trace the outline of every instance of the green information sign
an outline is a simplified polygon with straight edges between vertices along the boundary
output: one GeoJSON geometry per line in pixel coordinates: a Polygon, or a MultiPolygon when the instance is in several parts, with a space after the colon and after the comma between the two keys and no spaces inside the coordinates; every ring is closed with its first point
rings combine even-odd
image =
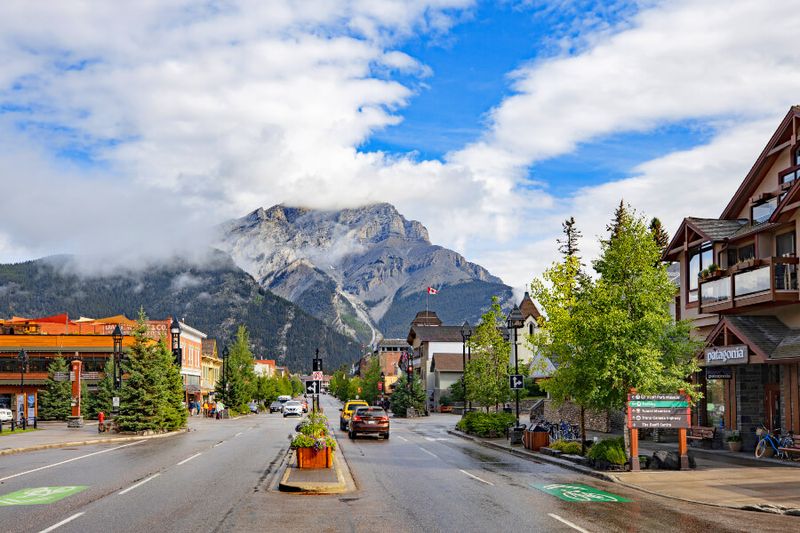
{"type": "Polygon", "coordinates": [[[31,505],[50,504],[69,496],[85,490],[88,486],[61,486],[57,487],[41,487],[24,489],[1,496],[0,497],[0,506],[27,505],[31,505]]]}
{"type": "Polygon", "coordinates": [[[665,400],[635,401],[633,400],[629,402],[629,407],[646,408],[688,408],[689,405],[688,401],[663,401],[665,400]]]}
{"type": "Polygon", "coordinates": [[[566,501],[575,502],[630,502],[631,500],[588,486],[581,484],[532,484],[530,486],[566,501]]]}

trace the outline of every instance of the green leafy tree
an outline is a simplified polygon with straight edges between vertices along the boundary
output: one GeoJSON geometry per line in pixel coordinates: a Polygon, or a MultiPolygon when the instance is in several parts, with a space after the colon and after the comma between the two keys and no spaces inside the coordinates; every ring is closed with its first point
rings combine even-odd
{"type": "Polygon", "coordinates": [[[267,405],[268,405],[276,400],[278,395],[278,386],[276,377],[259,376],[258,375],[256,385],[256,394],[255,399],[267,405]]]}
{"type": "Polygon", "coordinates": [[[644,394],[684,391],[695,397],[697,393],[687,377],[698,369],[694,356],[699,345],[689,337],[689,323],[674,321],[668,310],[675,290],[660,259],[660,250],[645,222],[627,206],[620,205],[609,228],[609,237],[601,242],[601,255],[593,266],[600,277],[595,281],[579,280],[577,259],[568,259],[546,271],[542,281],[534,280],[532,290],[547,316],[540,331],[534,335],[534,343],[540,351],[556,363],[557,370],[543,385],[556,402],[570,400],[583,408],[604,409],[623,409],[631,387],[644,394]]]}
{"type": "Polygon", "coordinates": [[[361,398],[368,402],[371,405],[376,404],[381,392],[378,389],[378,383],[381,381],[380,376],[381,370],[380,363],[377,357],[373,357],[370,361],[362,379],[362,391],[361,398]]]}
{"type": "Polygon", "coordinates": [[[349,390],[349,378],[344,368],[340,368],[339,370],[335,371],[331,378],[329,385],[329,391],[333,396],[342,401],[346,401],[349,390]]]}
{"type": "Polygon", "coordinates": [[[280,395],[289,395],[289,396],[293,395],[293,391],[290,379],[286,376],[283,376],[278,379],[277,384],[278,390],[280,395]]]}
{"type": "Polygon", "coordinates": [[[184,396],[183,385],[178,366],[174,364],[173,356],[163,339],[157,342],[147,337],[147,319],[143,311],[140,311],[138,322],[133,331],[134,342],[128,351],[129,355],[123,368],[128,377],[123,384],[120,394],[120,413],[115,419],[120,430],[133,432],[174,430],[186,426],[187,412],[183,402],[184,396]]]}
{"type": "Polygon", "coordinates": [[[66,420],[71,412],[71,385],[70,381],[56,381],[53,376],[57,373],[68,373],[68,368],[66,360],[62,357],[57,357],[50,364],[48,368],[48,378],[45,387],[38,393],[38,417],[42,420],[66,420]]]}
{"type": "Polygon", "coordinates": [[[485,407],[487,411],[491,405],[496,406],[508,400],[510,396],[510,390],[508,381],[509,371],[510,343],[504,339],[501,332],[505,327],[504,316],[497,297],[493,297],[491,306],[487,312],[482,315],[480,323],[476,327],[469,341],[471,352],[471,359],[468,363],[465,375],[467,388],[467,399],[485,407]]]}
{"type": "Polygon", "coordinates": [[[305,392],[305,388],[301,380],[297,376],[293,376],[291,380],[292,395],[297,396],[301,395],[305,392]]]}
{"type": "Polygon", "coordinates": [[[407,375],[402,375],[395,383],[393,393],[391,397],[391,410],[397,416],[403,417],[407,415],[408,408],[412,407],[419,412],[424,411],[426,403],[426,393],[418,376],[412,376],[411,387],[409,391],[409,383],[407,375]]]}
{"type": "MultiPolygon", "coordinates": [[[[249,412],[248,404],[255,396],[257,391],[256,378],[254,370],[254,357],[250,347],[249,334],[245,326],[239,326],[235,339],[229,351],[226,363],[227,367],[225,380],[220,380],[216,387],[216,393],[222,400],[224,405],[234,413],[244,413],[249,412]]],[[[291,382],[289,388],[291,395],[291,382]]]]}
{"type": "Polygon", "coordinates": [[[362,381],[360,377],[354,377],[349,380],[348,387],[347,400],[359,398],[360,400],[363,396],[363,385],[362,381]]]}
{"type": "Polygon", "coordinates": [[[447,393],[451,401],[456,402],[464,402],[464,395],[463,384],[460,380],[450,385],[447,393]]]}

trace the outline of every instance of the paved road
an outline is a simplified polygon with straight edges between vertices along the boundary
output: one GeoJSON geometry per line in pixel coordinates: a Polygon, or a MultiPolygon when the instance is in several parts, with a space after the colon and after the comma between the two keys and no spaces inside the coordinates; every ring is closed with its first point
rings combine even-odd
{"type": "MultiPolygon", "coordinates": [[[[0,531],[42,531],[69,519],[55,530],[67,532],[218,531],[453,531],[754,531],[785,531],[800,528],[800,518],[774,516],[685,504],[633,491],[547,465],[505,455],[446,434],[456,418],[445,415],[410,421],[394,419],[390,441],[367,438],[350,441],[339,431],[340,445],[359,487],[355,493],[332,496],[307,496],[279,493],[268,490],[277,466],[288,444],[287,436],[297,421],[274,414],[222,421],[208,420],[196,431],[170,438],[115,445],[33,452],[0,458],[0,497],[25,488],[86,485],[86,490],[46,505],[0,506],[0,531]],[[530,486],[544,483],[582,483],[632,499],[630,503],[567,503],[530,486]]],[[[338,410],[332,399],[323,397],[327,413],[338,410]]]]}

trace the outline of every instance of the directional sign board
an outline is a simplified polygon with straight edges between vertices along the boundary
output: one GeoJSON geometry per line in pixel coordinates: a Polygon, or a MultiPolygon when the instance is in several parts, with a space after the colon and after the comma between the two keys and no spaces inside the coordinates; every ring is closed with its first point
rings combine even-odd
{"type": "Polygon", "coordinates": [[[509,377],[510,389],[514,390],[524,389],[524,379],[523,375],[510,375],[509,377]]]}
{"type": "Polygon", "coordinates": [[[686,428],[690,427],[690,405],[687,397],[677,394],[667,394],[647,395],[631,394],[628,400],[628,428],[642,428],[663,429],[686,428]]]}
{"type": "Polygon", "coordinates": [[[59,486],[55,487],[41,487],[24,489],[0,496],[0,506],[31,505],[49,504],[81,491],[85,490],[88,486],[59,486]]]}
{"type": "Polygon", "coordinates": [[[582,484],[531,484],[532,487],[557,497],[563,500],[571,502],[631,502],[629,499],[582,484]]]}
{"type": "Polygon", "coordinates": [[[307,381],[306,384],[306,393],[311,394],[319,394],[320,390],[320,381],[307,381]]]}
{"type": "Polygon", "coordinates": [[[323,372],[321,371],[313,371],[312,374],[312,380],[317,381],[322,381],[323,379],[323,372]]]}

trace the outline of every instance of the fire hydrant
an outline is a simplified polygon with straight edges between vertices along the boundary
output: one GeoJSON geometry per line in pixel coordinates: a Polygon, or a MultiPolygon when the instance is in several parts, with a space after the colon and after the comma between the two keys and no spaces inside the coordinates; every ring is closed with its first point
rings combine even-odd
{"type": "Polygon", "coordinates": [[[98,432],[101,433],[105,431],[106,431],[105,425],[104,422],[105,417],[104,412],[99,412],[98,415],[98,432]]]}

